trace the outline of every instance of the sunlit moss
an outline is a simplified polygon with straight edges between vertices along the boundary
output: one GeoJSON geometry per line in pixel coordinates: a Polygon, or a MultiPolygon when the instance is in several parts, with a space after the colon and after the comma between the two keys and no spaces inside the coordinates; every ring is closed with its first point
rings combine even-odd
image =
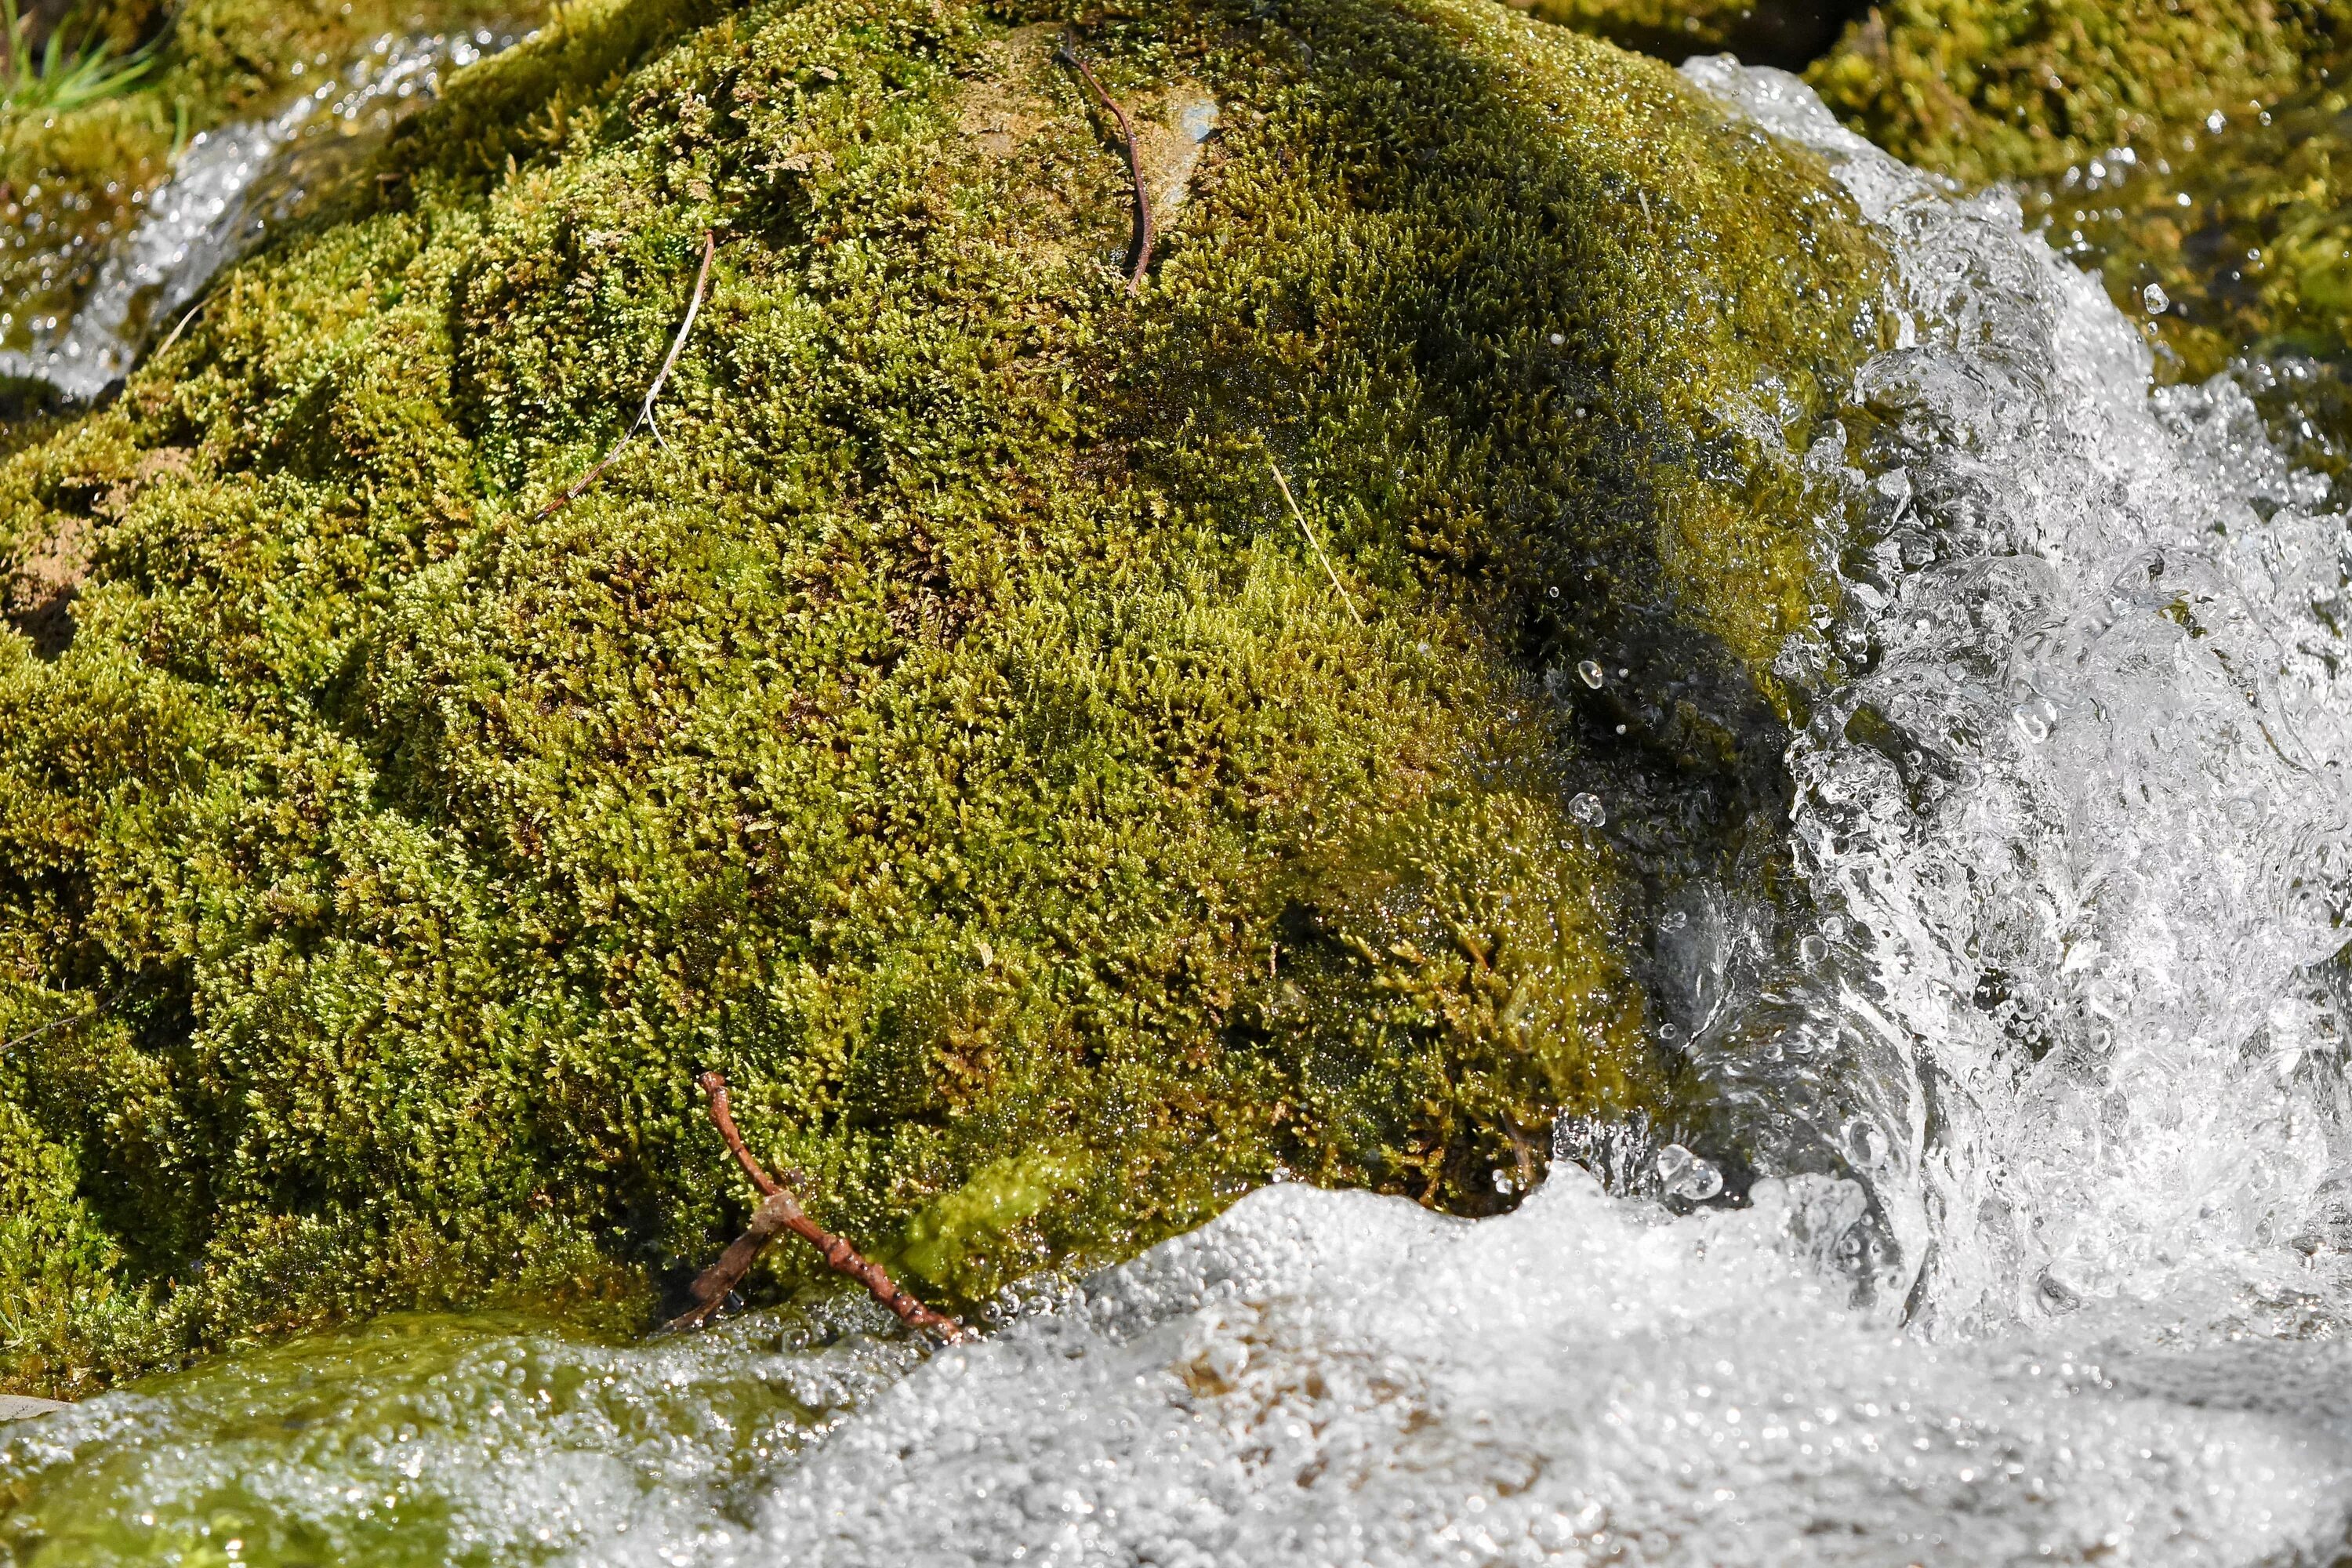
{"type": "MultiPolygon", "coordinates": [[[[2000,178],[2016,184],[2030,225],[2044,228],[2054,247],[2104,274],[2116,302],[2146,325],[2165,379],[2203,380],[2246,353],[2340,360],[2352,342],[2352,277],[2347,250],[2343,39],[2352,36],[2352,11],[2333,0],[2276,5],[2221,0],[2121,5],[1939,0],[1906,0],[1876,10],[1808,74],[1832,110],[1898,156],[1972,186],[2000,178]]],[[[2307,388],[2293,426],[2316,410],[2345,437],[2352,422],[2326,413],[2342,395],[2307,388]]]]}
{"type": "MultiPolygon", "coordinates": [[[[800,1173],[817,1216],[969,1304],[1034,1268],[1129,1254],[1285,1170],[1479,1210],[1527,1178],[1555,1110],[1654,1105],[1670,1089],[1643,1024],[1633,880],[1606,830],[1569,812],[1607,748],[1663,775],[1733,773],[1783,743],[1759,681],[1826,588],[1800,462],[1870,335],[1880,258],[1813,163],[1726,115],[1661,66],[1468,0],[1148,8],[1092,37],[1102,74],[1172,158],[1171,108],[1213,94],[1220,115],[1140,296],[1128,298],[1125,161],[1037,28],[939,0],[819,0],[714,8],[612,0],[465,76],[331,210],[221,280],[203,318],[113,404],[0,461],[0,549],[19,563],[76,529],[89,562],[60,655],[0,637],[0,1030],[31,1037],[5,1068],[16,1162],[146,1326],[134,1342],[72,1331],[10,1342],[12,1385],[38,1388],[386,1306],[524,1298],[647,1316],[649,1287],[703,1261],[746,1210],[690,1080],[719,1066],[762,1157],[800,1173]],[[544,508],[614,439],[678,324],[706,229],[721,240],[708,298],[648,436],[568,509],[544,508]],[[1570,667],[1599,655],[1621,731],[1578,721],[1570,667]],[[1270,482],[1278,457],[1346,588],[1343,600],[1270,482]]],[[[808,1260],[780,1249],[762,1290],[810,1282],[808,1260]]]]}

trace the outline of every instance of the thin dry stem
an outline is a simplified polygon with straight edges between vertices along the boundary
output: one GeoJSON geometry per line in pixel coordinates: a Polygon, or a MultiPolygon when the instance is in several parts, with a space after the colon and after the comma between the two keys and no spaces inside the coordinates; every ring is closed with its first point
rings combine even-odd
{"type": "Polygon", "coordinates": [[[1295,499],[1277,463],[1269,456],[1269,466],[1284,498],[1335,590],[1355,623],[1361,627],[1364,623],[1295,499]]]}
{"type": "Polygon", "coordinates": [[[617,459],[641,429],[652,426],[654,406],[688,340],[701,308],[715,250],[715,232],[705,230],[701,258],[688,312],[646,396],[636,418],[602,458],[538,514],[540,520],[551,516],[583,493],[617,459]]]}
{"type": "Polygon", "coordinates": [[[0,1043],[0,1054],[5,1054],[62,1029],[76,1028],[93,1021],[101,1015],[102,1007],[94,1007],[81,1013],[61,1016],[24,1033],[0,1043]]]}
{"type": "Polygon", "coordinates": [[[707,1095],[710,1118],[733,1154],[764,1197],[749,1227],[689,1288],[695,1305],[670,1323],[676,1329],[696,1327],[708,1321],[739,1284],[769,1242],[788,1230],[811,1244],[833,1269],[856,1280],[879,1302],[914,1330],[935,1334],[951,1343],[969,1340],[971,1332],[956,1321],[929,1309],[893,1281],[885,1269],[860,1255],[849,1242],[819,1227],[749,1151],[733,1121],[724,1075],[705,1071],[697,1080],[707,1095]]]}
{"type": "Polygon", "coordinates": [[[173,346],[194,319],[205,310],[210,302],[209,298],[197,302],[184,314],[166,337],[148,357],[151,362],[159,359],[173,346]]]}
{"type": "Polygon", "coordinates": [[[1138,215],[1139,240],[1127,291],[1131,296],[1139,292],[1153,250],[1156,227],[1140,163],[1139,143],[1127,114],[1116,100],[1109,95],[1087,62],[1071,45],[1065,41],[1058,53],[1077,69],[1085,82],[1115,118],[1125,142],[1138,215]]]}

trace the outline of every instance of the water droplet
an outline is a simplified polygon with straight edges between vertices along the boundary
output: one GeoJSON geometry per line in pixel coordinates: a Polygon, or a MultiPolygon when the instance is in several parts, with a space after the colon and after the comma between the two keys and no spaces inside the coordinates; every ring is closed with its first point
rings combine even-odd
{"type": "Polygon", "coordinates": [[[1674,910],[1665,914],[1659,922],[1661,930],[1668,931],[1679,931],[1686,925],[1688,918],[1686,912],[1680,910],[1674,910]]]}
{"type": "Polygon", "coordinates": [[[1827,943],[1818,934],[1809,934],[1801,939],[1799,945],[1801,962],[1809,966],[1819,963],[1827,952],[1827,943]]]}
{"type": "Polygon", "coordinates": [[[1721,1173],[1713,1163],[1698,1157],[1680,1143],[1669,1143],[1658,1152],[1656,1166],[1664,1196],[1700,1203],[1719,1194],[1723,1186],[1721,1173]]]}
{"type": "Polygon", "coordinates": [[[2168,308],[2170,301],[2165,290],[2158,283],[2149,283],[2142,291],[2143,303],[2149,314],[2161,314],[2168,308]]]}
{"type": "Polygon", "coordinates": [[[1573,819],[1589,827],[1597,828],[1605,825],[1606,811],[1599,796],[1587,791],[1577,795],[1570,803],[1569,812],[1573,819]]]}
{"type": "Polygon", "coordinates": [[[1559,598],[1560,589],[1556,585],[1550,585],[1547,591],[1549,598],[1556,599],[1559,598]]]}
{"type": "Polygon", "coordinates": [[[1598,689],[1601,688],[1606,678],[1602,668],[1597,661],[1588,658],[1578,662],[1577,674],[1590,689],[1598,689]]]}

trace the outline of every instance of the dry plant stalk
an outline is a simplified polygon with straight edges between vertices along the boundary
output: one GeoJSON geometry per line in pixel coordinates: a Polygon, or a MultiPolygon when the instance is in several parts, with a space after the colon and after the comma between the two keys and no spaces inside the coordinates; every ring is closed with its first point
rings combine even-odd
{"type": "Polygon", "coordinates": [[[659,440],[659,431],[653,419],[654,406],[688,340],[702,305],[715,250],[715,233],[705,229],[700,261],[688,312],[640,407],[637,417],[602,458],[538,514],[539,521],[552,515],[579,496],[612,465],[641,429],[651,428],[659,440]]]}
{"type": "Polygon", "coordinates": [[[1285,500],[1333,586],[1355,624],[1361,627],[1364,622],[1340,582],[1330,561],[1314,534],[1297,502],[1277,463],[1269,456],[1269,467],[1285,500]]]}
{"type": "Polygon", "coordinates": [[[1109,95],[1087,61],[1068,42],[1062,44],[1058,55],[1076,68],[1087,86],[1115,118],[1125,142],[1138,214],[1138,245],[1128,289],[1130,296],[1139,292],[1152,253],[1156,230],[1140,162],[1139,142],[1124,109],[1109,95]]]}
{"type": "Polygon", "coordinates": [[[167,336],[148,357],[151,362],[159,359],[173,346],[194,319],[205,310],[211,301],[209,297],[195,303],[182,316],[167,336]]]}
{"type": "Polygon", "coordinates": [[[759,1163],[743,1142],[731,1117],[724,1076],[714,1071],[699,1075],[697,1081],[708,1097],[711,1121],[763,1198],[748,1228],[689,1288],[695,1305],[669,1323],[672,1329],[698,1327],[710,1317],[742,1279],[769,1242],[788,1230],[814,1247],[829,1267],[860,1283],[875,1299],[911,1328],[955,1344],[973,1337],[961,1322],[929,1309],[895,1283],[884,1268],[863,1257],[846,1240],[827,1232],[806,1215],[793,1197],[759,1163]]]}

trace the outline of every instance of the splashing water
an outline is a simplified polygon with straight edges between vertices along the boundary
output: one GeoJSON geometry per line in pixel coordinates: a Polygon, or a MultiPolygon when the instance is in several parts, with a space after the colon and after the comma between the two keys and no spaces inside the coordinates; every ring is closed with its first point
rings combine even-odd
{"type": "Polygon", "coordinates": [[[1471,1224],[1368,1195],[1269,1187],[1200,1231],[1019,1312],[990,1341],[919,1360],[857,1313],[803,1331],[746,1320],[695,1340],[617,1350],[511,1325],[412,1321],[231,1360],[14,1430],[0,1446],[0,1557],[47,1563],[2336,1563],[2352,1551],[2352,1242],[2343,936],[2352,700],[2343,652],[2346,528],[2326,488],[2277,456],[2245,394],[2227,382],[2150,394],[2146,344],[2098,289],[2024,234],[2006,197],[1957,201],[1841,130],[1791,78],[1701,60],[1692,79],[1824,157],[1898,257],[1889,349],[1864,368],[1843,426],[1805,457],[1852,501],[1837,616],[1780,661],[1811,709],[1790,752],[1799,900],[1769,910],[1741,888],[1692,889],[1661,924],[1660,951],[1724,1123],[1674,1143],[1644,1124],[1564,1128],[1553,1178],[1512,1215],[1471,1224]],[[1726,1208],[1707,1135],[1773,1172],[1726,1208]]]}
{"type": "Polygon", "coordinates": [[[441,73],[516,41],[487,28],[401,38],[386,34],[340,75],[320,82],[270,119],[225,126],[192,138],[170,177],[152,194],[141,222],[110,248],[72,316],[36,322],[28,346],[0,348],[0,377],[42,381],[76,402],[93,399],[132,367],[143,344],[162,336],[225,264],[249,250],[270,227],[297,214],[321,177],[381,142],[398,120],[438,93],[441,73]]]}

